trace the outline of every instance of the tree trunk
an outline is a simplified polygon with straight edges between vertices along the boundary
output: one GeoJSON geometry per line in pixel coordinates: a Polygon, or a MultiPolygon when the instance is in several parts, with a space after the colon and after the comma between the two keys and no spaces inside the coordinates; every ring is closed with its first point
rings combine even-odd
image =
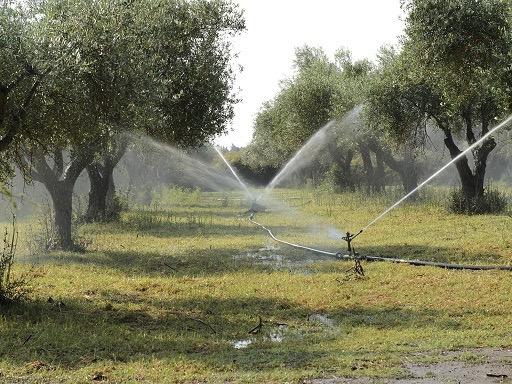
{"type": "MultiPolygon", "coordinates": [[[[408,193],[418,187],[418,171],[416,165],[415,160],[411,152],[407,151],[406,152],[403,160],[398,162],[401,170],[399,172],[402,182],[403,187],[405,192],[408,193]]],[[[414,198],[414,196],[411,197],[414,198]]]]}
{"type": "Polygon", "coordinates": [[[497,144],[494,139],[490,138],[483,143],[481,147],[474,151],[475,163],[475,170],[474,174],[475,180],[475,197],[482,197],[484,193],[484,188],[486,169],[487,162],[489,154],[495,149],[497,144]]]}
{"type": "MultiPolygon", "coordinates": [[[[461,183],[464,196],[468,199],[474,198],[476,190],[475,178],[469,164],[468,158],[466,156],[462,156],[460,159],[455,162],[455,164],[461,183]]],[[[450,155],[452,159],[460,155],[461,152],[455,143],[450,131],[445,131],[445,137],[444,141],[445,145],[449,151],[450,155]]]]}
{"type": "Polygon", "coordinates": [[[58,237],[58,248],[66,250],[72,249],[74,245],[72,235],[72,201],[73,185],[65,181],[59,181],[56,183],[44,183],[44,184],[50,193],[53,203],[54,211],[54,222],[58,237]]]}
{"type": "Polygon", "coordinates": [[[56,246],[64,250],[74,250],[72,234],[72,199],[73,189],[77,179],[86,166],[93,160],[93,150],[88,151],[80,147],[80,151],[72,150],[72,155],[68,165],[64,168],[62,150],[55,151],[53,158],[53,166],[48,165],[46,154],[40,153],[34,153],[32,157],[28,156],[28,161],[32,163],[27,165],[27,159],[20,157],[20,159],[25,165],[26,169],[31,169],[32,178],[45,186],[50,194],[53,203],[54,211],[54,222],[58,237],[56,246]]]}
{"type": "Polygon", "coordinates": [[[381,154],[380,153],[376,153],[376,159],[375,180],[374,187],[377,193],[378,192],[383,192],[385,188],[385,172],[384,161],[381,154]]]}
{"type": "Polygon", "coordinates": [[[112,211],[115,193],[115,187],[113,175],[113,171],[126,151],[128,143],[127,139],[120,138],[111,152],[104,155],[102,161],[93,163],[86,167],[90,181],[90,188],[88,206],[86,217],[86,222],[105,221],[112,219],[112,211]]]}
{"type": "MultiPolygon", "coordinates": [[[[486,167],[489,154],[493,151],[496,146],[496,142],[493,138],[489,138],[478,148],[473,151],[473,155],[475,162],[475,172],[471,170],[467,156],[462,156],[459,160],[455,162],[456,167],[461,183],[464,196],[468,199],[473,199],[476,197],[482,197],[484,194],[484,188],[486,167]]],[[[450,131],[445,131],[445,137],[444,142],[450,153],[452,159],[460,155],[461,152],[455,143],[450,131]]],[[[487,130],[485,127],[483,133],[487,130]]]]}
{"type": "Polygon", "coordinates": [[[339,173],[336,177],[336,184],[344,190],[355,191],[355,185],[352,173],[352,161],[354,157],[354,150],[350,149],[343,151],[340,150],[335,143],[330,143],[328,148],[331,156],[335,164],[337,164],[339,168],[339,173]]]}
{"type": "Polygon", "coordinates": [[[362,143],[358,145],[362,160],[366,178],[367,189],[367,193],[370,193],[374,191],[374,171],[370,152],[368,147],[362,143]]]}
{"type": "Polygon", "coordinates": [[[107,192],[109,184],[109,174],[102,174],[100,167],[96,164],[91,164],[86,168],[90,181],[90,187],[88,205],[85,220],[88,222],[102,221],[106,219],[107,213],[107,192]]]}
{"type": "MultiPolygon", "coordinates": [[[[417,187],[418,183],[418,176],[414,158],[410,152],[406,152],[403,160],[396,160],[390,150],[383,147],[375,139],[369,139],[368,144],[369,148],[377,155],[381,157],[386,164],[399,175],[405,192],[408,193],[417,187]]],[[[414,196],[412,196],[413,200],[414,196]]]]}
{"type": "Polygon", "coordinates": [[[355,191],[355,185],[352,173],[352,161],[354,157],[354,151],[352,150],[348,150],[345,157],[343,163],[342,161],[342,166],[344,178],[344,182],[343,184],[344,188],[345,188],[351,191],[355,191]]]}

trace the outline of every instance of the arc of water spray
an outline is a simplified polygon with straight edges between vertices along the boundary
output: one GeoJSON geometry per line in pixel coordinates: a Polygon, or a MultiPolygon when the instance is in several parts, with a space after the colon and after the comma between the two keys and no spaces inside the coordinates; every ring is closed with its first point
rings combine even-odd
{"type": "Polygon", "coordinates": [[[355,124],[359,120],[359,116],[364,105],[359,104],[346,113],[340,121],[334,120],[335,119],[329,121],[307,140],[307,141],[294,155],[271,181],[265,189],[265,193],[269,193],[274,188],[286,177],[293,172],[298,171],[306,165],[308,161],[314,158],[320,151],[325,149],[326,140],[336,140],[336,130],[342,127],[348,127],[355,124]]]}
{"type": "Polygon", "coordinates": [[[219,172],[211,166],[187,154],[183,151],[177,148],[157,141],[146,135],[131,133],[126,135],[134,142],[139,142],[152,147],[161,153],[164,153],[180,165],[180,174],[182,170],[187,180],[197,182],[201,185],[216,191],[225,191],[226,187],[233,188],[238,188],[238,183],[232,177],[223,174],[219,172]]]}
{"type": "Polygon", "coordinates": [[[464,156],[470,151],[474,149],[487,139],[494,133],[499,130],[507,126],[512,120],[512,115],[507,117],[507,118],[484,135],[477,141],[467,148],[437,171],[428,178],[421,183],[414,189],[408,193],[403,197],[391,206],[385,210],[378,216],[362,228],[361,232],[367,230],[371,226],[377,222],[411,196],[427,184],[441,173],[447,168],[456,162],[464,156]]]}
{"type": "Polygon", "coordinates": [[[217,146],[213,146],[214,149],[221,158],[223,161],[227,166],[233,175],[251,199],[253,199],[253,195],[252,194],[245,183],[243,182],[234,169],[224,156],[220,150],[217,146]]]}
{"type": "Polygon", "coordinates": [[[332,120],[314,134],[294,155],[285,165],[275,177],[270,182],[265,189],[265,193],[271,191],[281,180],[287,173],[294,169],[304,153],[308,152],[308,156],[312,157],[320,150],[320,146],[318,144],[324,139],[326,135],[326,131],[332,127],[335,122],[332,120]]]}

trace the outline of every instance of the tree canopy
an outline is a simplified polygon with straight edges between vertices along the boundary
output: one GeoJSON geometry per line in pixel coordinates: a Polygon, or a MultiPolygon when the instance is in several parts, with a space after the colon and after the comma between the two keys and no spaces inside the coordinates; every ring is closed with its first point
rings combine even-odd
{"type": "Polygon", "coordinates": [[[265,103],[255,119],[255,128],[253,141],[245,156],[250,163],[262,166],[267,165],[280,166],[296,151],[319,129],[330,120],[341,116],[360,102],[364,85],[363,79],[370,69],[370,65],[368,61],[352,62],[349,52],[342,50],[338,52],[334,61],[330,60],[321,49],[305,46],[296,50],[296,58],[294,64],[295,72],[292,77],[283,81],[280,92],[272,101],[265,103]]]}

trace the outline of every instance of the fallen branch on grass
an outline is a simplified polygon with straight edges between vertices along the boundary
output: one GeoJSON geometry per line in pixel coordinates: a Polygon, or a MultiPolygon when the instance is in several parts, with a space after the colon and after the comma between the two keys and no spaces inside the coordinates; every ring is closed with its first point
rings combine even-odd
{"type": "Polygon", "coordinates": [[[257,316],[259,317],[259,321],[258,325],[257,325],[248,332],[250,334],[256,334],[260,332],[263,325],[263,322],[261,316],[257,316]]]}

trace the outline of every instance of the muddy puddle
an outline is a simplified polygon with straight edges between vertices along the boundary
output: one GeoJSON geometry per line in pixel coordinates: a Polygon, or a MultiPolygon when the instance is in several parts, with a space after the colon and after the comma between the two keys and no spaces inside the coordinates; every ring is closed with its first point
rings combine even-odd
{"type": "Polygon", "coordinates": [[[249,261],[253,263],[270,267],[274,269],[286,269],[299,271],[307,273],[308,271],[308,266],[314,263],[329,261],[333,261],[332,257],[321,255],[313,255],[309,252],[298,252],[292,249],[283,249],[271,243],[269,243],[260,249],[233,256],[237,260],[249,261]]]}

